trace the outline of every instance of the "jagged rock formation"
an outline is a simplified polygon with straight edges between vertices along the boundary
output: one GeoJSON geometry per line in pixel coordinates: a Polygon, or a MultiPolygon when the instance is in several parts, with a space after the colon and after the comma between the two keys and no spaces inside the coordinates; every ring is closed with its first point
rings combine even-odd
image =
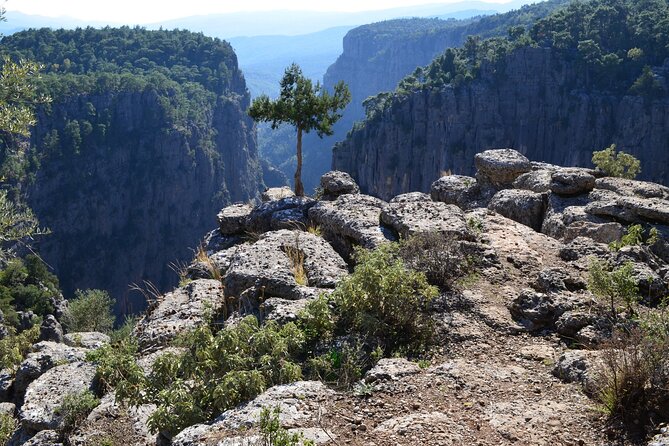
{"type": "MultiPolygon", "coordinates": [[[[600,150],[612,143],[641,160],[643,179],[669,184],[669,152],[666,147],[669,136],[669,100],[607,94],[575,90],[577,72],[572,62],[545,48],[524,48],[510,54],[501,72],[493,72],[490,65],[481,66],[480,77],[469,85],[417,92],[399,100],[336,147],[333,154],[333,168],[351,173],[364,192],[387,199],[400,193],[417,190],[427,192],[434,178],[446,171],[469,176],[475,171],[472,161],[475,154],[489,147],[513,147],[529,158],[565,166],[589,165],[593,150],[600,150]]],[[[669,74],[669,64],[657,71],[669,74]]]]}
{"type": "MultiPolygon", "coordinates": [[[[170,439],[149,432],[147,418],[157,409],[151,404],[125,411],[110,393],[69,438],[71,445],[126,433],[136,444],[171,442],[174,446],[234,444],[259,440],[258,417],[262,408],[281,406],[280,424],[321,444],[548,444],[568,441],[573,444],[605,444],[609,439],[589,397],[596,389],[602,344],[611,335],[611,319],[603,316],[601,304],[588,289],[586,272],[591,255],[618,267],[631,260],[644,304],[650,311],[657,298],[669,290],[667,238],[669,190],[658,184],[604,177],[594,171],[533,163],[514,150],[489,150],[478,156],[476,177],[443,177],[434,182],[432,198],[424,193],[409,193],[385,201],[356,192],[356,188],[331,200],[296,201],[293,196],[270,200],[253,208],[236,206],[223,209],[219,215],[222,226],[209,236],[205,249],[211,261],[204,267],[196,259],[192,283],[158,298],[135,328],[140,341],[138,365],[148,373],[159,356],[180,351],[168,343],[175,335],[205,322],[208,315],[227,327],[252,314],[281,324],[298,319],[299,308],[319,293],[328,293],[349,272],[344,259],[353,245],[379,246],[400,236],[423,231],[447,236],[482,248],[477,277],[459,288],[444,290],[435,304],[434,314],[447,347],[435,352],[430,364],[385,358],[367,372],[359,394],[332,389],[317,381],[298,381],[288,385],[274,386],[251,401],[229,410],[209,422],[188,427],[170,439]],[[661,237],[651,245],[632,245],[614,251],[601,241],[601,232],[609,233],[613,224],[622,228],[633,222],[657,228],[661,237]],[[323,239],[305,227],[273,229],[274,214],[296,209],[308,224],[320,223],[323,239]],[[543,213],[520,212],[528,197],[541,196],[543,213]],[[261,228],[262,234],[248,235],[248,227],[261,228]],[[528,181],[530,174],[542,181],[528,181]]],[[[80,350],[42,341],[19,369],[31,369],[24,402],[10,392],[17,389],[10,372],[0,375],[0,390],[5,380],[23,428],[15,438],[50,438],[59,418],[50,416],[41,397],[41,383],[57,383],[65,389],[92,384],[80,350]]],[[[65,440],[56,432],[53,442],[65,440]]]]}

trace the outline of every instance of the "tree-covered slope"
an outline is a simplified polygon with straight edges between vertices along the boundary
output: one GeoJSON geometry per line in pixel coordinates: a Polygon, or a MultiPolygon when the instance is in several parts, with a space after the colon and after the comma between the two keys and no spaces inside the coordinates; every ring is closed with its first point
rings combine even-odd
{"type": "Polygon", "coordinates": [[[360,182],[363,189],[384,196],[406,190],[426,190],[430,178],[442,171],[470,173],[473,167],[469,161],[474,153],[489,147],[512,146],[536,159],[562,164],[588,164],[591,152],[613,143],[641,158],[644,178],[667,183],[669,178],[666,168],[668,159],[669,111],[666,98],[669,49],[669,35],[665,31],[669,24],[669,9],[665,0],[635,2],[623,0],[595,0],[588,2],[574,2],[527,27],[512,27],[506,38],[468,39],[461,48],[449,49],[431,63],[403,79],[394,92],[381,94],[367,101],[367,119],[334,151],[334,167],[351,172],[360,182]]]}
{"type": "Polygon", "coordinates": [[[30,30],[5,37],[0,44],[0,52],[15,57],[29,58],[45,65],[41,87],[54,101],[38,110],[38,122],[30,139],[31,150],[23,163],[13,163],[10,173],[27,191],[29,204],[53,234],[43,239],[39,251],[56,270],[66,295],[78,288],[104,288],[121,302],[128,294],[128,283],[150,280],[162,289],[177,280],[167,264],[189,258],[202,233],[215,223],[212,216],[226,203],[254,198],[263,186],[251,121],[245,114],[250,99],[232,47],[224,41],[185,31],[153,31],[126,27],[118,29],[30,30]]]}

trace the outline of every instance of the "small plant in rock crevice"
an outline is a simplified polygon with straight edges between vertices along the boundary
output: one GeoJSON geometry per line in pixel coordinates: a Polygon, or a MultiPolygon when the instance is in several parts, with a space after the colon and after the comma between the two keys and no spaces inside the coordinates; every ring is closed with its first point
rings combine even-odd
{"type": "Polygon", "coordinates": [[[280,419],[281,408],[277,406],[273,408],[263,407],[261,410],[258,423],[260,432],[260,439],[256,446],[316,446],[312,440],[305,439],[303,434],[299,433],[291,433],[281,426],[280,419]]]}
{"type": "Polygon", "coordinates": [[[656,243],[659,239],[659,231],[655,228],[651,228],[648,232],[647,236],[644,236],[644,230],[643,226],[639,224],[627,226],[625,233],[620,240],[609,243],[609,248],[614,251],[618,251],[625,246],[638,246],[644,244],[650,246],[656,243]]]}
{"type": "Polygon", "coordinates": [[[592,259],[589,266],[588,285],[588,289],[598,297],[602,299],[608,304],[610,311],[610,316],[614,322],[618,320],[618,306],[621,302],[625,305],[628,316],[632,317],[635,313],[635,306],[639,299],[639,292],[637,282],[633,275],[633,270],[634,266],[633,262],[627,262],[622,266],[615,268],[611,268],[607,263],[597,259],[592,259]]]}
{"type": "Polygon", "coordinates": [[[82,422],[83,422],[90,412],[100,404],[100,401],[89,389],[81,392],[68,394],[63,400],[62,404],[55,409],[55,413],[63,418],[63,426],[62,430],[65,432],[71,432],[82,422]]]}

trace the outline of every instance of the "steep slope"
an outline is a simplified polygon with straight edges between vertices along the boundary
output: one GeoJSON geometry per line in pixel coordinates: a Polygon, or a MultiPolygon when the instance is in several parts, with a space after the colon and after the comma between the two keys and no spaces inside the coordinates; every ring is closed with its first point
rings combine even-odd
{"type": "Polygon", "coordinates": [[[316,186],[320,176],[330,168],[332,146],[343,139],[354,123],[364,118],[363,100],[382,91],[392,91],[403,77],[413,72],[416,68],[427,64],[446,48],[461,45],[470,34],[485,37],[506,35],[510,26],[528,26],[538,18],[543,17],[559,6],[565,4],[568,0],[552,0],[522,7],[516,10],[496,15],[454,19],[423,19],[417,18],[389,20],[359,27],[348,32],[343,41],[343,53],[328,69],[322,82],[329,90],[342,79],[351,89],[352,101],[344,111],[342,120],[335,125],[333,136],[320,140],[315,135],[305,138],[305,164],[308,170],[304,177],[307,188],[316,186]]]}
{"type": "Polygon", "coordinates": [[[468,48],[444,54],[423,70],[404,80],[395,93],[381,96],[370,102],[367,120],[334,150],[332,167],[352,173],[364,191],[386,198],[403,191],[428,190],[430,180],[442,171],[470,174],[473,168],[471,161],[474,154],[487,147],[514,147],[532,158],[563,165],[588,164],[593,150],[599,150],[612,143],[642,159],[642,178],[668,183],[669,102],[666,98],[668,66],[662,33],[656,33],[644,17],[655,15],[658,24],[667,20],[667,2],[654,2],[654,9],[644,10],[648,5],[635,7],[630,2],[614,1],[608,6],[601,2],[578,4],[537,23],[530,34],[520,34],[512,40],[479,42],[471,41],[468,48]],[[601,21],[600,28],[591,24],[594,17],[601,21]],[[653,70],[643,69],[644,65],[653,65],[653,70]],[[606,24],[605,13],[613,17],[606,24]]]}
{"type": "Polygon", "coordinates": [[[129,284],[149,280],[162,290],[178,280],[168,264],[188,260],[204,232],[213,224],[211,217],[225,203],[255,199],[263,186],[252,123],[245,113],[250,99],[233,51],[227,43],[186,32],[157,32],[124,28],[118,29],[62,31],[39,30],[16,34],[2,41],[2,50],[30,57],[47,65],[43,88],[53,96],[53,102],[39,111],[38,123],[33,132],[28,176],[34,179],[27,187],[28,201],[40,219],[52,232],[39,246],[40,253],[57,272],[66,296],[77,288],[105,288],[118,300],[120,312],[141,309],[141,299],[129,298],[129,284]]]}

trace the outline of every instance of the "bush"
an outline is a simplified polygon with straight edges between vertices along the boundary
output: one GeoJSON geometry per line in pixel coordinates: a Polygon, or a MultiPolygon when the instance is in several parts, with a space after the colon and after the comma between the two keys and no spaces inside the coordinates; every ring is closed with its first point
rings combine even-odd
{"type": "Polygon", "coordinates": [[[644,238],[644,228],[639,224],[627,226],[625,235],[623,235],[619,241],[614,241],[609,244],[609,248],[614,251],[617,251],[626,246],[638,246],[643,244],[652,245],[657,242],[659,238],[659,234],[657,228],[652,228],[648,231],[648,235],[644,238]]]}
{"type": "Polygon", "coordinates": [[[597,151],[593,152],[592,161],[595,166],[603,171],[606,175],[611,176],[632,179],[636,177],[641,171],[640,161],[633,156],[621,151],[616,153],[616,145],[614,144],[601,151],[597,151]]]}
{"type": "Polygon", "coordinates": [[[0,414],[0,446],[6,446],[9,440],[15,431],[18,427],[18,423],[15,418],[8,414],[0,414]]]}
{"type": "Polygon", "coordinates": [[[622,302],[627,306],[628,317],[634,315],[634,307],[639,299],[639,292],[637,282],[633,276],[633,261],[626,262],[623,266],[613,269],[608,264],[597,259],[593,259],[590,264],[589,268],[588,289],[598,297],[605,300],[609,306],[612,319],[616,322],[618,314],[617,306],[622,302]]]}
{"type": "Polygon", "coordinates": [[[316,444],[313,441],[304,439],[303,434],[291,434],[280,425],[280,409],[278,406],[272,409],[262,407],[259,418],[259,426],[261,438],[258,446],[313,446],[316,444]]]}
{"type": "Polygon", "coordinates": [[[64,324],[69,332],[87,332],[94,331],[106,333],[110,331],[113,327],[115,318],[113,314],[113,310],[114,300],[110,297],[106,291],[93,289],[84,291],[77,290],[74,299],[69,301],[68,310],[63,319],[64,324]]]}
{"type": "Polygon", "coordinates": [[[430,283],[444,289],[453,289],[456,282],[473,268],[473,257],[467,257],[461,243],[452,236],[434,232],[413,236],[401,242],[399,249],[399,256],[408,267],[424,273],[430,283]]]}
{"type": "Polygon", "coordinates": [[[40,333],[40,327],[37,325],[16,335],[13,328],[9,327],[9,335],[0,340],[0,370],[7,368],[13,368],[22,362],[34,343],[36,343],[40,333]]]}
{"type": "Polygon", "coordinates": [[[428,312],[430,302],[438,293],[437,289],[429,284],[425,274],[408,269],[398,255],[398,245],[387,243],[373,251],[361,250],[356,251],[357,265],[353,273],[338,284],[335,290],[330,296],[335,305],[338,317],[338,325],[347,331],[352,331],[359,334],[367,345],[373,349],[379,347],[389,354],[410,350],[421,351],[429,344],[434,333],[434,323],[428,312]]]}
{"type": "Polygon", "coordinates": [[[62,416],[63,420],[63,431],[70,432],[74,430],[81,422],[85,420],[89,413],[100,404],[100,400],[89,390],[66,395],[61,405],[55,409],[55,413],[62,416]]]}

